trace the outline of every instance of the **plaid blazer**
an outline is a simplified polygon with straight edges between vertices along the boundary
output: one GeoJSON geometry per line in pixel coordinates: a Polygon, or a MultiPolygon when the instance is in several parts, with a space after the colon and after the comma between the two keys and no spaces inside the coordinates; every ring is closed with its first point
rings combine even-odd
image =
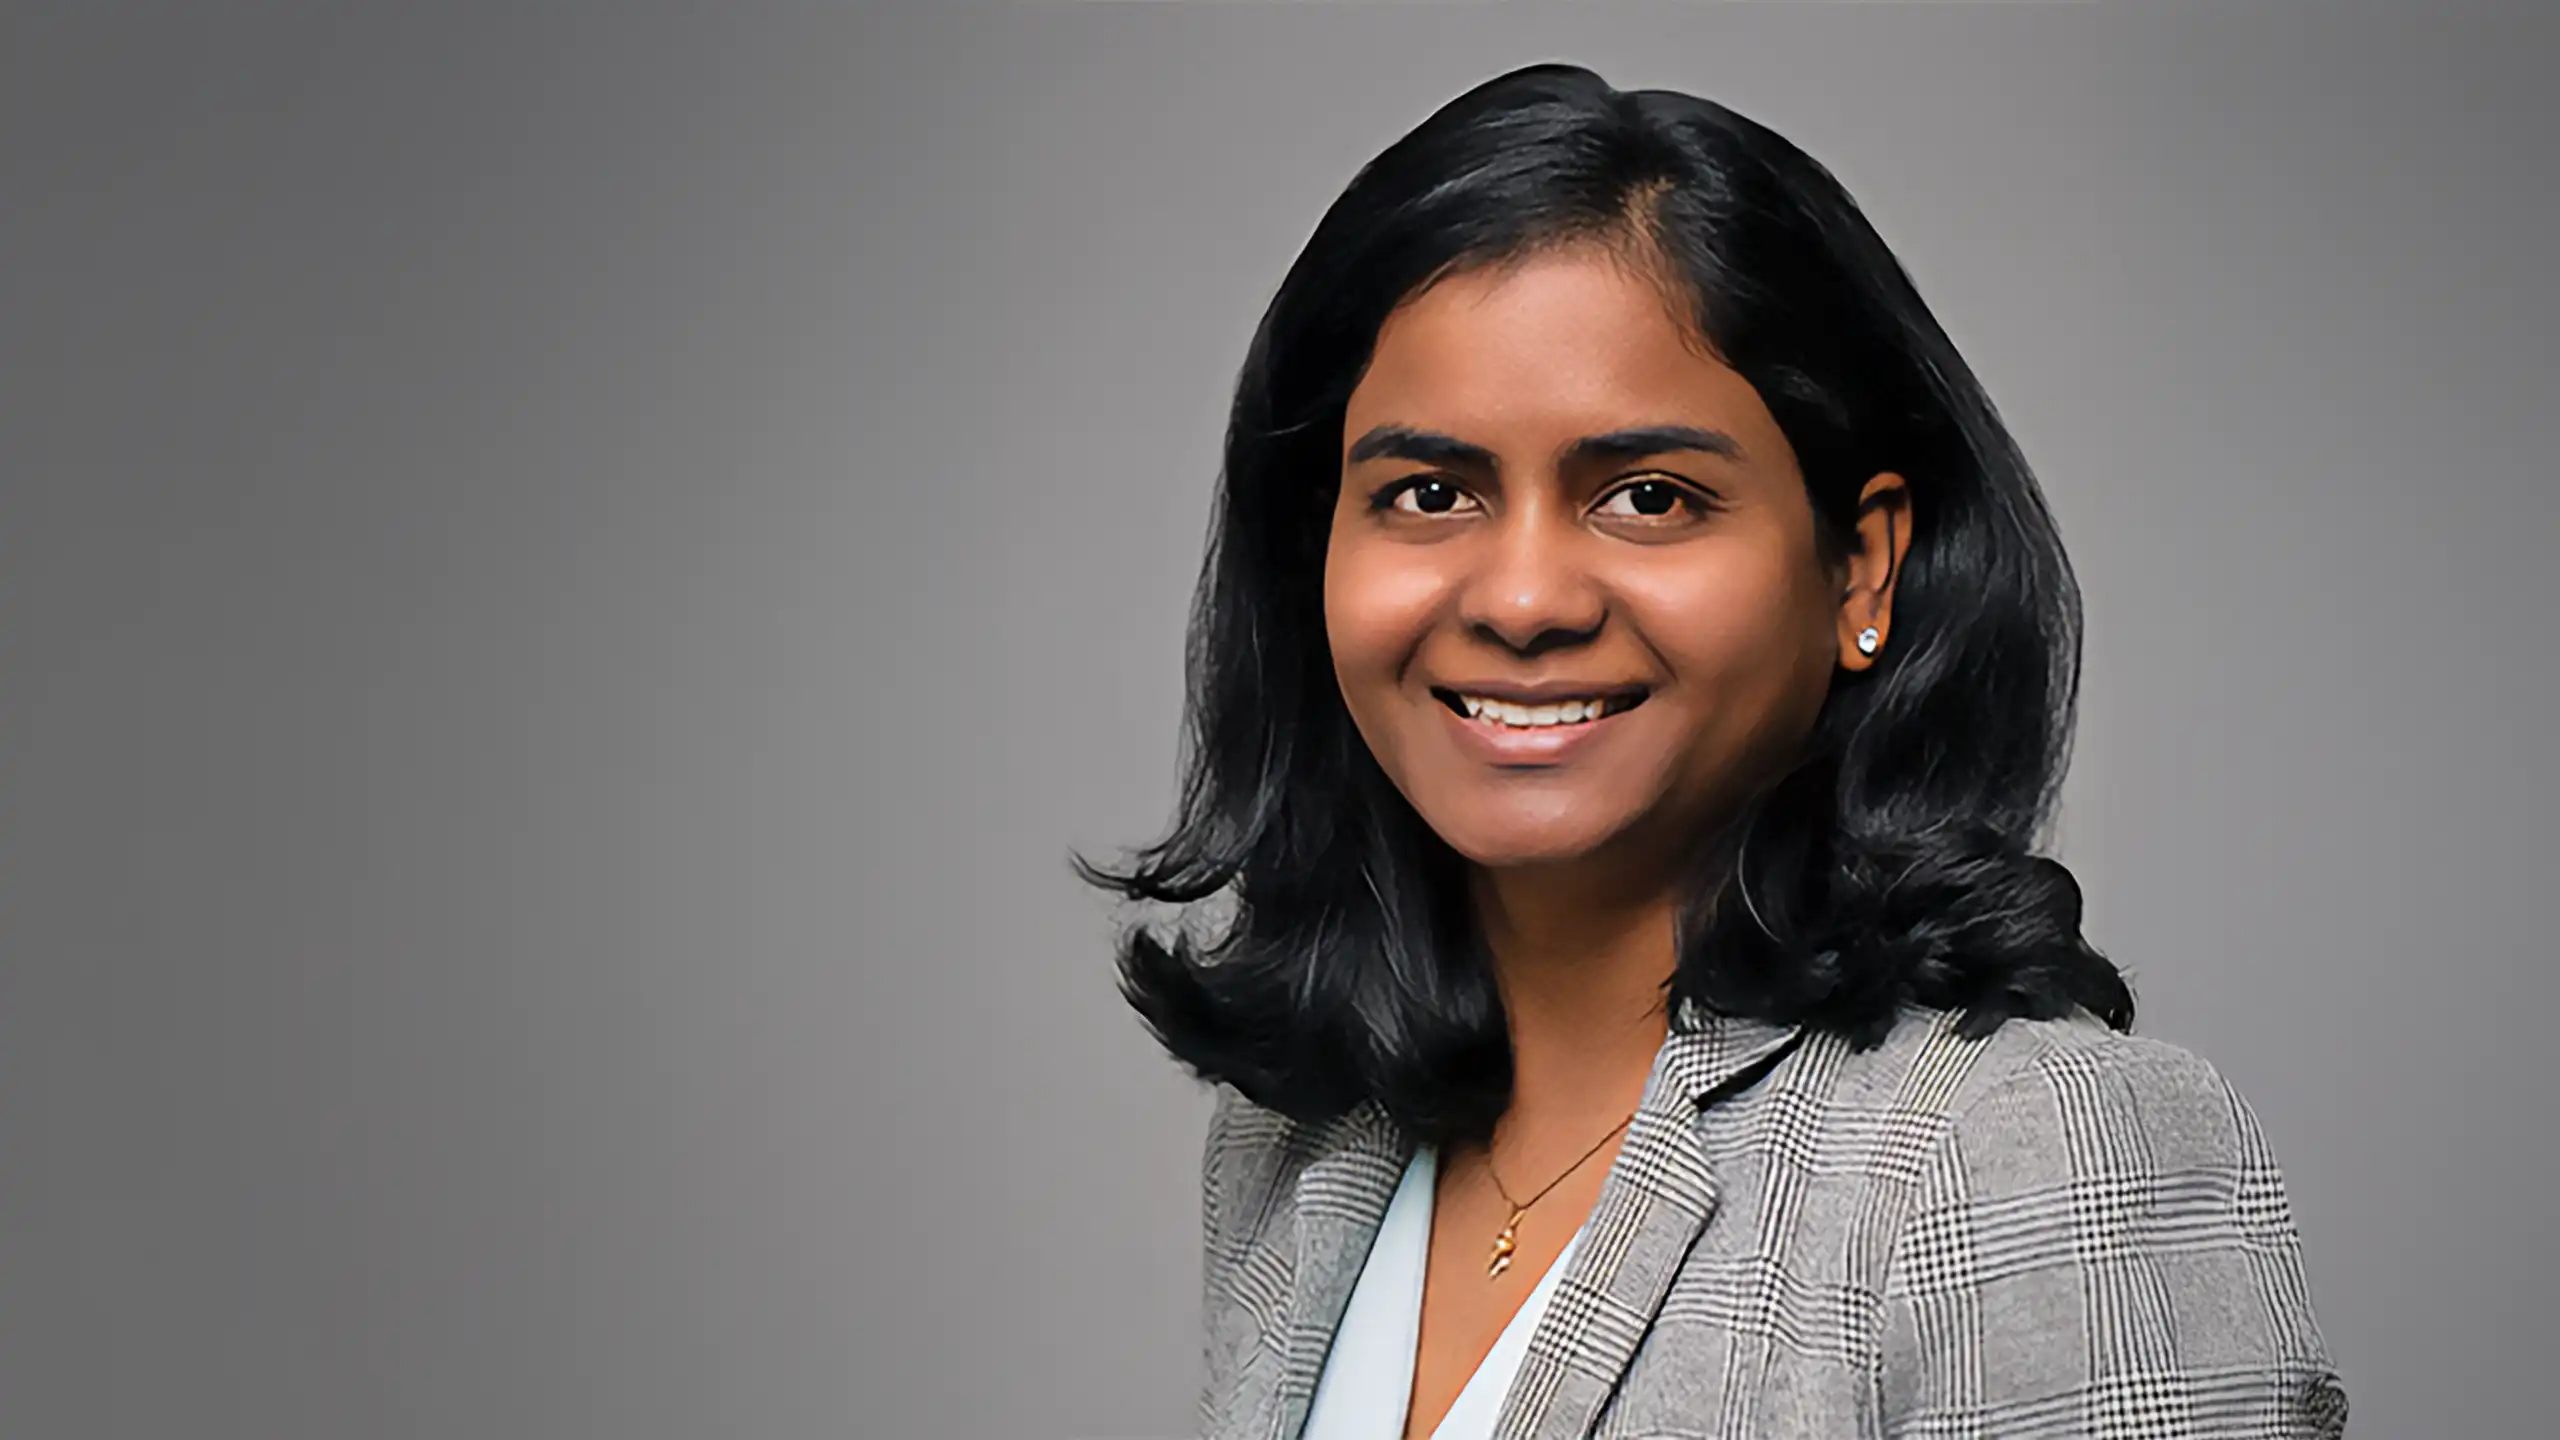
{"type": "MultiPolygon", "coordinates": [[[[1670,1030],[1577,1249],[1535,1331],[1497,1422],[1496,1440],[1761,1440],[1765,1437],[2337,1437],[2347,1402],[2312,1315],[2290,1203],[2258,1123],[2209,1065],[2176,1047],[2111,1031],[2092,1018],[2009,1023],[1980,1041],[1957,1036],[1950,1014],[1912,1011],[1882,1046],[1861,1054],[1827,1034],[1687,1011],[1670,1030]]],[[[1298,1126],[1220,1085],[1204,1156],[1205,1434],[1215,1440],[1296,1440],[1341,1315],[1413,1145],[1373,1102],[1325,1125],[1298,1126]]]]}

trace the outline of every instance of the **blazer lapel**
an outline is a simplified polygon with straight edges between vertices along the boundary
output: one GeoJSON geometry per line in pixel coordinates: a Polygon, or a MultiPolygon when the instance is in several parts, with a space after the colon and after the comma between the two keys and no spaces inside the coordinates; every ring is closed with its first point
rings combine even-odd
{"type": "Polygon", "coordinates": [[[1588,1227],[1533,1334],[1494,1428],[1495,1440],[1584,1440],[1637,1350],[1697,1235],[1716,1208],[1720,1191],[1701,1136],[1699,1112],[1779,1058],[1803,1031],[1686,1008],[1671,1028],[1588,1223],[1588,1227]]]}
{"type": "Polygon", "coordinates": [[[1358,1107],[1309,1138],[1314,1152],[1299,1173],[1294,1187],[1295,1259],[1282,1346],[1284,1368],[1271,1400],[1275,1411],[1254,1427],[1257,1434],[1291,1440],[1301,1434],[1330,1345],[1392,1197],[1411,1158],[1413,1144],[1373,1100],[1358,1107]]]}

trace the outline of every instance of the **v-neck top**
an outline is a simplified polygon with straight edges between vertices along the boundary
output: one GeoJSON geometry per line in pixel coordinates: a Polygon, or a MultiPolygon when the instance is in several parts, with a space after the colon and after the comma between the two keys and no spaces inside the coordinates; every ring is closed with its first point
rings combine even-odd
{"type": "MultiPolygon", "coordinates": [[[[1328,1352],[1301,1440],[1400,1440],[1408,1418],[1436,1188],[1436,1152],[1428,1145],[1418,1147],[1389,1203],[1328,1352]]],[[[1579,1228],[1524,1300],[1435,1429],[1430,1440],[1488,1440],[1533,1332],[1585,1230],[1579,1228]]]]}

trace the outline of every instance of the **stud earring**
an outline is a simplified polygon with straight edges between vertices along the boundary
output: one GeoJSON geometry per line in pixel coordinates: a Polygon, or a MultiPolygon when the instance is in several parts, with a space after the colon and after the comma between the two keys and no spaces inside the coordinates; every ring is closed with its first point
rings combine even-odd
{"type": "Polygon", "coordinates": [[[1880,646],[1880,636],[1878,630],[1871,626],[1862,630],[1856,638],[1857,647],[1862,654],[1873,656],[1880,646]]]}

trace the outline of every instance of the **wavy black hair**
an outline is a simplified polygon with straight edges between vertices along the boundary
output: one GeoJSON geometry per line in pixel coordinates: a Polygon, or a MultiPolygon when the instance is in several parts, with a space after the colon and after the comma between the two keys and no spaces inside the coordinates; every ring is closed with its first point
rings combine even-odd
{"type": "Polygon", "coordinates": [[[1312,1122],[1376,1098],[1405,1127],[1446,1140],[1483,1137],[1508,1104],[1512,1064],[1502,1006],[1464,898],[1463,865],[1390,784],[1352,725],[1331,669],[1320,590],[1345,406],[1391,309],[1442,277],[1576,243],[1598,243],[1654,261],[1719,359],[1752,383],[1794,449],[1828,554],[1844,553],[1863,482],[1884,470],[1907,478],[1914,538],[1896,585],[1891,647],[1867,672],[1840,671],[1795,762],[1700,851],[1710,859],[1683,908],[1670,1002],[1881,1041],[1907,1005],[1960,1011],[1971,1033],[2080,1008],[2129,1028],[2134,1002],[2121,973],[2083,938],[2078,884],[2040,845],[2069,754],[2079,670],[2079,593],[2042,493],[1992,404],[1887,247],[1831,173],[1776,133],[1708,100],[1665,90],[1618,91],[1584,67],[1539,63],[1498,76],[1449,102],[1365,166],[1323,217],[1260,320],[1234,392],[1215,516],[1192,618],[1184,784],[1173,829],[1118,870],[1076,859],[1083,878],[1133,900],[1224,910],[1208,933],[1131,923],[1118,956],[1123,993],[1177,1061],[1271,1109],[1312,1122]]]}

